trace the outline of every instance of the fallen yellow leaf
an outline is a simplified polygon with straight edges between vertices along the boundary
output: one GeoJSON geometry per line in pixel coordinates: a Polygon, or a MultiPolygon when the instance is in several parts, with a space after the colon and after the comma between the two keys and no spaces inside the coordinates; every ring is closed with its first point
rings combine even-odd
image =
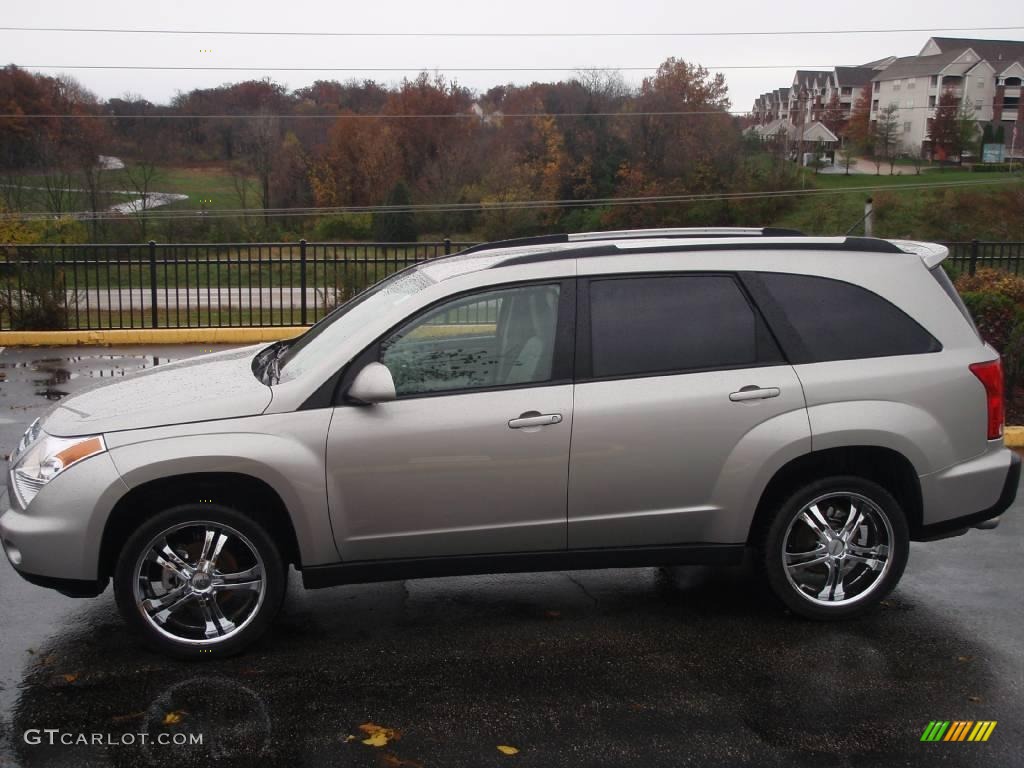
{"type": "Polygon", "coordinates": [[[497,750],[506,755],[515,755],[520,751],[516,748],[511,746],[503,745],[498,745],[497,750]]]}
{"type": "Polygon", "coordinates": [[[185,711],[173,711],[165,714],[163,721],[163,725],[172,725],[180,723],[185,715],[185,711]]]}
{"type": "Polygon", "coordinates": [[[383,727],[370,722],[359,726],[359,729],[369,736],[362,741],[363,744],[376,747],[383,747],[391,740],[396,739],[400,736],[395,730],[383,727]]]}
{"type": "Polygon", "coordinates": [[[76,674],[64,674],[63,679],[68,683],[73,683],[77,679],[78,675],[76,674]]]}

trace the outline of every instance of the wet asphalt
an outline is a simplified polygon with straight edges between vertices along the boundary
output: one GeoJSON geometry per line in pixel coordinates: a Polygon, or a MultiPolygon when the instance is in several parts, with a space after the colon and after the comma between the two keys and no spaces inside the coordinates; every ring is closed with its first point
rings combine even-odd
{"type": "MultiPolygon", "coordinates": [[[[754,579],[749,568],[633,569],[421,580],[304,591],[295,572],[281,617],[261,643],[241,657],[193,664],[168,660],[141,648],[119,620],[110,590],[96,599],[74,600],[28,584],[0,561],[0,765],[115,766],[169,765],[415,766],[1024,766],[1024,570],[1024,521],[1018,504],[995,530],[912,547],[910,564],[897,591],[865,619],[829,624],[810,623],[785,614],[754,579]],[[920,743],[920,735],[930,720],[998,720],[987,743],[920,743]],[[57,739],[99,734],[101,745],[31,743],[35,729],[60,729],[57,739]],[[157,739],[202,734],[203,745],[159,744],[157,739]]],[[[58,398],[102,378],[198,353],[202,347],[10,349],[0,352],[0,445],[8,452],[26,426],[58,398]]]]}

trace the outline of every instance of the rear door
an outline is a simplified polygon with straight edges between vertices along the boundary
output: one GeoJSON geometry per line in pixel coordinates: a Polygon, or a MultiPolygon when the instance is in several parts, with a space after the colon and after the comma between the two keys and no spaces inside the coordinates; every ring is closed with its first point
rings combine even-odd
{"type": "Polygon", "coordinates": [[[636,276],[596,276],[580,280],[577,346],[577,380],[569,478],[568,535],[570,549],[698,543],[735,543],[737,510],[727,508],[728,489],[749,482],[757,469],[776,453],[776,440],[810,439],[801,386],[791,366],[785,363],[771,334],[735,275],[720,273],[660,274],[636,276]],[[761,426],[788,414],[779,434],[761,426]]]}

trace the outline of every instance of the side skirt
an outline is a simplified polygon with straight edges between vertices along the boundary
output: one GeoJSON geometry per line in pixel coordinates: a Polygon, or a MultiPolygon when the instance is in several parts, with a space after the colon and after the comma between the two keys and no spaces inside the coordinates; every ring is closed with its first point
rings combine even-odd
{"type": "Polygon", "coordinates": [[[348,562],[303,568],[303,586],[312,589],[346,584],[463,575],[638,567],[674,565],[736,565],[742,561],[745,545],[679,545],[664,547],[636,547],[467,555],[348,562]]]}

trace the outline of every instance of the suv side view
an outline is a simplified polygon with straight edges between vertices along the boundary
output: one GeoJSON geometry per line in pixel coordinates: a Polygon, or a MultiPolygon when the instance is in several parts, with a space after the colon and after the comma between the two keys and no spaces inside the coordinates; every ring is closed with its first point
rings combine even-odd
{"type": "Polygon", "coordinates": [[[342,306],[294,340],[212,354],[152,369],[66,399],[30,427],[10,458],[9,495],[0,523],[4,553],[26,580],[77,596],[96,596],[111,581],[123,617],[152,647],[183,658],[238,653],[266,630],[282,602],[290,565],[301,572],[305,587],[459,574],[699,563],[735,563],[751,547],[765,583],[791,612],[820,620],[866,612],[894,588],[908,562],[909,544],[994,526],[1015,498],[1021,462],[1003,443],[1003,380],[999,355],[982,340],[941,266],[946,248],[917,242],[811,237],[780,230],[627,230],[487,244],[399,271],[342,306]]]}

